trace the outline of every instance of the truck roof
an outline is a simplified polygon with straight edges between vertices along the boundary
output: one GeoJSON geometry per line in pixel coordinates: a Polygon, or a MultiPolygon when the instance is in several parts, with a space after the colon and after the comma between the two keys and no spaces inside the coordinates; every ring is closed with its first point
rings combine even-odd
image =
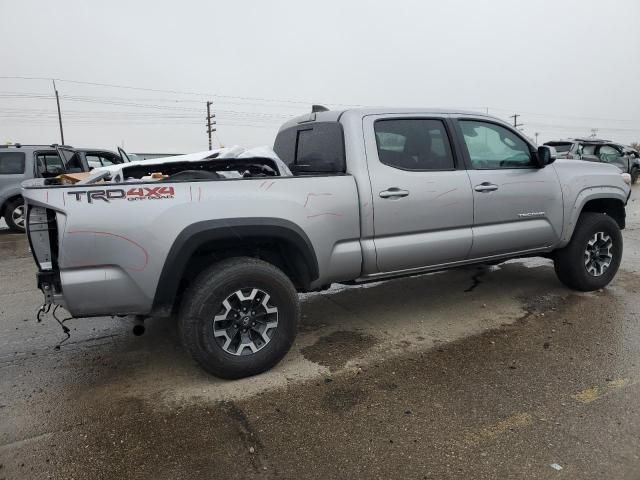
{"type": "Polygon", "coordinates": [[[465,115],[472,115],[476,117],[482,117],[499,121],[504,124],[503,119],[476,111],[451,108],[416,108],[394,107],[366,107],[361,108],[321,111],[313,112],[295,117],[283,124],[280,129],[281,130],[303,123],[316,121],[329,122],[335,122],[340,121],[341,117],[354,115],[360,117],[371,115],[390,114],[402,114],[465,115]]]}

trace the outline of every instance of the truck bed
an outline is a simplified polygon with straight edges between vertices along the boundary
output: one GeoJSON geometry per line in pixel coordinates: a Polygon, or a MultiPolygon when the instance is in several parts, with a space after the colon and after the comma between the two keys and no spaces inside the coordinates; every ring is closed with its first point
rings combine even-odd
{"type": "Polygon", "coordinates": [[[186,182],[135,182],[43,187],[36,184],[25,185],[24,196],[29,207],[43,207],[55,213],[57,252],[53,252],[64,288],[65,306],[74,316],[121,313],[150,313],[159,278],[170,250],[185,229],[204,222],[215,222],[235,229],[230,219],[274,219],[294,225],[307,236],[317,257],[318,278],[314,279],[312,287],[359,277],[362,264],[358,194],[354,178],[348,174],[331,176],[267,177],[186,182]],[[96,289],[100,291],[100,302],[95,301],[96,289]],[[101,311],[95,310],[98,303],[101,311]]]}

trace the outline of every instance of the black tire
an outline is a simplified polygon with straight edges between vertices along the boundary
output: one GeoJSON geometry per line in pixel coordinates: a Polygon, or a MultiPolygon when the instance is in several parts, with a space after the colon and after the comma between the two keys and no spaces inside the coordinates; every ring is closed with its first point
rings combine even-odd
{"type": "MultiPolygon", "coordinates": [[[[246,257],[236,257],[216,263],[201,273],[187,291],[181,305],[179,316],[180,331],[183,344],[195,360],[208,372],[220,378],[235,379],[255,375],[265,371],[277,364],[289,350],[295,338],[300,311],[297,293],[291,281],[281,270],[262,260],[246,257]],[[273,313],[267,313],[267,307],[277,307],[277,325],[273,331],[269,330],[271,337],[266,343],[250,326],[245,336],[234,326],[246,318],[240,310],[227,310],[222,303],[240,291],[254,293],[253,289],[260,291],[251,302],[249,309],[262,309],[265,313],[257,312],[256,321],[261,314],[265,324],[268,316],[273,321],[273,313]],[[228,321],[234,324],[226,328],[227,319],[216,324],[217,332],[235,332],[236,346],[252,335],[255,339],[253,346],[259,348],[255,353],[251,347],[245,355],[248,347],[240,349],[240,355],[225,350],[226,338],[214,337],[214,317],[222,314],[230,318],[241,312],[242,319],[228,321]],[[271,297],[264,304],[253,302],[266,298],[265,293],[271,297]]],[[[227,348],[232,351],[233,343],[227,348]]]]}
{"type": "Polygon", "coordinates": [[[555,252],[554,263],[556,273],[560,281],[570,288],[581,291],[593,291],[604,287],[610,283],[616,274],[621,261],[623,249],[623,241],[619,226],[614,219],[604,213],[586,212],[581,214],[570,242],[566,247],[555,252]],[[611,257],[609,266],[598,277],[589,272],[585,263],[585,254],[590,240],[600,232],[609,237],[611,241],[610,253],[611,257]]]}
{"type": "Polygon", "coordinates": [[[8,202],[5,207],[4,218],[10,230],[23,233],[25,232],[25,218],[24,201],[21,197],[8,202]],[[21,224],[18,219],[21,217],[16,216],[19,209],[22,209],[22,222],[21,224]]]}
{"type": "Polygon", "coordinates": [[[640,169],[636,167],[633,167],[630,173],[631,178],[631,182],[632,184],[636,184],[638,180],[638,178],[640,174],[640,169]]]}

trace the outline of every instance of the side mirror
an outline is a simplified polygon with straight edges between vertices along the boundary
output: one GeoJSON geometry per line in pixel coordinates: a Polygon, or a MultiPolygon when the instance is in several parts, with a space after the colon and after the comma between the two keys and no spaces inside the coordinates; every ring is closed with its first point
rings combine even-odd
{"type": "Polygon", "coordinates": [[[539,168],[543,168],[547,165],[552,163],[557,159],[557,153],[554,147],[543,145],[543,146],[539,146],[535,156],[536,163],[539,168]]]}

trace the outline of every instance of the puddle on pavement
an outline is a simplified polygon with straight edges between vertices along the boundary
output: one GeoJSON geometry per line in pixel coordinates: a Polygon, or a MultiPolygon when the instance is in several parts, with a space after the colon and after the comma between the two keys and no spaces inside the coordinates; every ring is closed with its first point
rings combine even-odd
{"type": "Polygon", "coordinates": [[[350,360],[361,356],[377,343],[377,339],[373,336],[354,331],[337,331],[322,337],[312,345],[306,347],[301,350],[302,355],[308,360],[327,367],[332,371],[337,370],[342,367],[350,360]]]}

